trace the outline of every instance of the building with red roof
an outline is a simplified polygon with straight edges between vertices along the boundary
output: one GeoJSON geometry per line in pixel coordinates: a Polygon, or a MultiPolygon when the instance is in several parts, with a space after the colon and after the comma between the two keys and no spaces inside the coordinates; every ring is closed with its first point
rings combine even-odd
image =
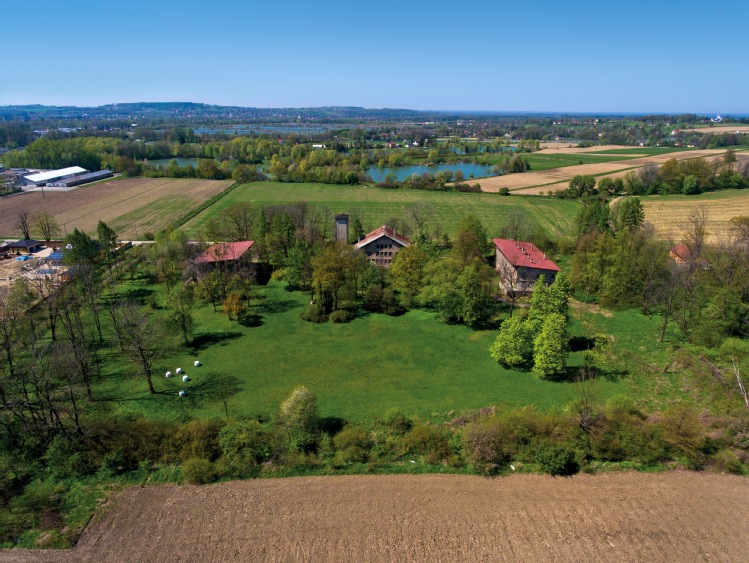
{"type": "Polygon", "coordinates": [[[691,260],[692,256],[691,250],[683,242],[679,242],[671,248],[670,252],[670,256],[673,260],[679,264],[684,264],[691,260]]]}
{"type": "Polygon", "coordinates": [[[387,268],[392,264],[393,258],[397,253],[400,248],[411,246],[411,241],[387,226],[383,226],[369,233],[355,244],[355,248],[361,250],[374,265],[387,268]]]}
{"type": "Polygon", "coordinates": [[[253,241],[239,241],[241,242],[221,243],[217,243],[211,246],[196,259],[197,263],[214,264],[212,263],[231,262],[236,261],[246,256],[255,242],[253,241]]]}
{"type": "Polygon", "coordinates": [[[496,262],[496,269],[499,274],[501,283],[507,293],[520,294],[529,294],[538,279],[543,274],[547,286],[553,283],[560,268],[532,243],[496,238],[492,240],[495,246],[496,262]]]}

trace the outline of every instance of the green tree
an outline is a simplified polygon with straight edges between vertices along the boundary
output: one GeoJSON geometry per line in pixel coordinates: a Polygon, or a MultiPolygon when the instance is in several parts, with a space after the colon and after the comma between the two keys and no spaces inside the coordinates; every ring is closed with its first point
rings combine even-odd
{"type": "Polygon", "coordinates": [[[614,228],[618,233],[625,230],[632,232],[637,230],[643,225],[645,218],[644,210],[640,199],[636,197],[626,197],[617,201],[613,206],[611,212],[611,217],[614,228]]]}
{"type": "Polygon", "coordinates": [[[585,197],[597,194],[595,177],[588,175],[576,175],[570,180],[567,192],[570,197],[576,198],[585,197]]]}
{"type": "Polygon", "coordinates": [[[504,321],[501,326],[499,333],[495,341],[490,348],[490,354],[496,361],[506,366],[511,367],[527,365],[531,361],[533,353],[533,334],[530,329],[531,325],[525,322],[524,318],[518,316],[514,316],[504,321]]]}
{"type": "Polygon", "coordinates": [[[566,367],[568,351],[568,335],[566,329],[566,319],[562,314],[553,313],[544,318],[540,331],[534,341],[534,360],[533,371],[544,377],[562,373],[566,367]]]}
{"type": "Polygon", "coordinates": [[[492,245],[488,237],[486,229],[480,219],[474,215],[470,214],[463,217],[458,225],[456,235],[453,244],[452,254],[462,265],[466,265],[471,262],[474,258],[480,258],[490,255],[492,250],[492,245]]]}
{"type": "Polygon", "coordinates": [[[315,445],[318,420],[317,397],[305,386],[299,386],[291,394],[281,405],[279,413],[279,421],[287,430],[291,446],[297,450],[308,451],[315,445]]]}
{"type": "Polygon", "coordinates": [[[402,305],[407,308],[412,307],[420,291],[424,284],[426,267],[429,261],[429,256],[417,247],[404,247],[397,252],[390,270],[392,278],[392,287],[400,293],[400,300],[402,305]]]}

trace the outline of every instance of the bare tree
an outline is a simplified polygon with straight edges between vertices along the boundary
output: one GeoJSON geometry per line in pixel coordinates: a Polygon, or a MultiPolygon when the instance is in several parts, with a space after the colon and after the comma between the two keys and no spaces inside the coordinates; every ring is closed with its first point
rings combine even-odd
{"type": "Polygon", "coordinates": [[[170,346],[162,323],[151,314],[139,308],[133,303],[123,305],[119,313],[120,317],[120,324],[125,353],[132,364],[138,367],[147,382],[149,393],[155,393],[152,378],[155,360],[164,355],[170,346]]]}
{"type": "Polygon", "coordinates": [[[53,215],[46,211],[41,211],[33,215],[32,221],[35,227],[36,231],[40,233],[45,241],[50,241],[53,236],[59,236],[60,227],[59,224],[53,215]]]}
{"type": "Polygon", "coordinates": [[[25,239],[30,239],[30,227],[31,217],[29,211],[24,208],[19,207],[15,208],[14,223],[13,225],[15,230],[21,233],[22,237],[25,239]]]}

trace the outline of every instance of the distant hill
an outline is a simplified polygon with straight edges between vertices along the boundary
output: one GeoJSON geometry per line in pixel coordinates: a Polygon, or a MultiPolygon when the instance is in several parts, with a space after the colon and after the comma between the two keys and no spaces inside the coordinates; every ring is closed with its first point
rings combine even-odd
{"type": "Polygon", "coordinates": [[[308,119],[328,120],[333,119],[356,119],[369,120],[436,116],[439,112],[426,112],[404,109],[372,109],[357,107],[336,106],[305,108],[259,108],[232,106],[224,106],[187,102],[140,102],[134,103],[110,104],[94,107],[26,105],[14,106],[0,106],[0,120],[26,120],[58,118],[67,119],[96,118],[128,119],[141,118],[172,118],[219,117],[228,118],[273,120],[308,119]]]}

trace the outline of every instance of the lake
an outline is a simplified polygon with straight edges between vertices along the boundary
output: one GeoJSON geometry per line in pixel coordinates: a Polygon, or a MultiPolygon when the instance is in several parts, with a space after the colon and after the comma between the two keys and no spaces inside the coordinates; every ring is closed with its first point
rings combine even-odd
{"type": "Polygon", "coordinates": [[[469,180],[472,173],[474,178],[480,178],[492,176],[491,166],[487,166],[473,163],[447,163],[430,166],[421,165],[405,166],[395,168],[371,166],[366,171],[376,183],[384,181],[386,176],[390,174],[395,175],[398,181],[402,181],[414,174],[421,175],[425,173],[433,175],[439,172],[450,170],[454,173],[459,170],[463,173],[465,182],[469,180]]]}
{"type": "Polygon", "coordinates": [[[293,125],[263,126],[244,125],[242,126],[232,126],[225,128],[194,128],[194,134],[220,134],[233,135],[266,134],[280,134],[287,135],[292,133],[301,134],[308,134],[323,133],[332,128],[332,126],[309,126],[293,125]]]}

